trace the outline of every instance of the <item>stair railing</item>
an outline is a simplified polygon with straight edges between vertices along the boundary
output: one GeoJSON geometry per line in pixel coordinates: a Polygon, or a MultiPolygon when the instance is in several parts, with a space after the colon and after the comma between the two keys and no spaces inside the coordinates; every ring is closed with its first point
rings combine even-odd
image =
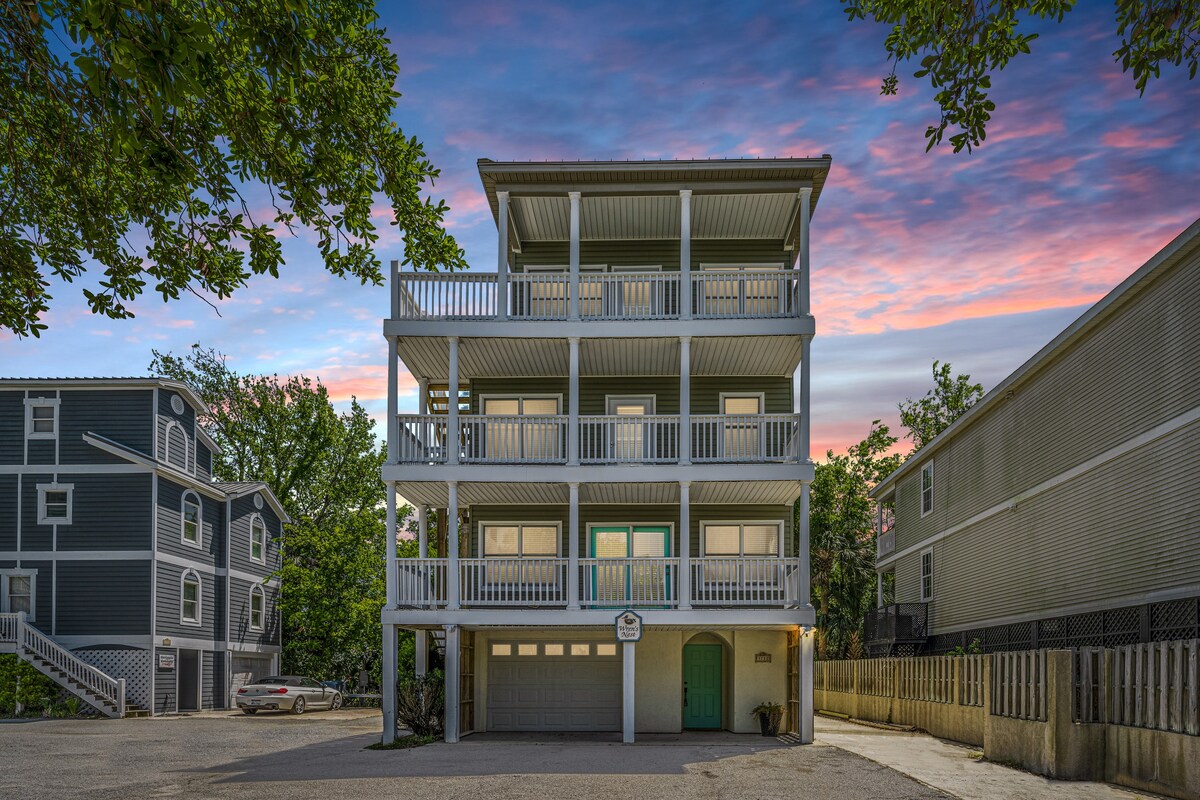
{"type": "Polygon", "coordinates": [[[125,679],[113,678],[79,658],[52,640],[26,621],[24,612],[18,612],[17,619],[19,646],[61,672],[67,677],[104,701],[116,705],[112,714],[105,709],[99,709],[107,715],[116,718],[125,717],[125,679]]]}

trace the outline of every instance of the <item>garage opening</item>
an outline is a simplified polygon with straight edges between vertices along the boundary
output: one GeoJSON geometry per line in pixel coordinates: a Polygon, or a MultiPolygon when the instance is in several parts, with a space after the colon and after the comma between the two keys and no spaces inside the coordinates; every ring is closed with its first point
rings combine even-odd
{"type": "Polygon", "coordinates": [[[614,642],[550,641],[537,642],[490,642],[488,653],[487,727],[489,731],[532,731],[613,732],[621,731],[622,694],[622,675],[620,650],[614,642]]]}
{"type": "Polygon", "coordinates": [[[231,668],[231,681],[230,708],[236,707],[237,690],[251,683],[257,678],[271,675],[272,657],[233,655],[231,668]]]}

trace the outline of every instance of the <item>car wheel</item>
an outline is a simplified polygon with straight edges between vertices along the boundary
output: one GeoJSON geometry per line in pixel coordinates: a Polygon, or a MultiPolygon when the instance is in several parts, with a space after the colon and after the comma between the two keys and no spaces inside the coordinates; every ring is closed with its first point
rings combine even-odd
{"type": "Polygon", "coordinates": [[[304,698],[298,696],[295,700],[291,709],[291,714],[298,715],[304,713],[305,707],[305,702],[304,698]]]}
{"type": "Polygon", "coordinates": [[[336,693],[333,698],[330,704],[330,710],[337,710],[341,708],[343,702],[342,697],[340,693],[336,693]]]}
{"type": "Polygon", "coordinates": [[[256,714],[258,709],[250,708],[243,708],[241,713],[248,715],[252,715],[256,714]]]}

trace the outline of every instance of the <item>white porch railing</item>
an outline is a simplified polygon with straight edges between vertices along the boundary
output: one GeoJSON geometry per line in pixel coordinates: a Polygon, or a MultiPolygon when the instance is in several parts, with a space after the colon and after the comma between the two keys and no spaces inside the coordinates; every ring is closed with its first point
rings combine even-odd
{"type": "Polygon", "coordinates": [[[447,427],[448,421],[446,415],[430,415],[402,414],[399,417],[399,431],[397,457],[399,463],[444,463],[447,459],[447,427]]]}
{"type": "MultiPolygon", "coordinates": [[[[584,320],[644,320],[680,318],[682,302],[690,302],[693,317],[700,319],[749,319],[798,317],[800,313],[798,272],[788,269],[692,271],[690,291],[682,292],[680,272],[582,272],[574,289],[579,298],[579,315],[584,320]]],[[[572,285],[568,272],[529,272],[508,274],[506,297],[497,298],[497,274],[462,272],[453,273],[397,272],[393,279],[397,319],[411,320],[461,320],[494,319],[499,315],[498,299],[502,301],[510,320],[568,320],[572,285]]]]}
{"type": "Polygon", "coordinates": [[[580,558],[580,606],[594,608],[613,608],[635,606],[668,608],[677,606],[677,582],[678,558],[580,558]]]}
{"type": "Polygon", "coordinates": [[[877,540],[877,559],[883,558],[894,552],[895,548],[895,529],[891,529],[878,535],[877,540]]]}
{"type": "Polygon", "coordinates": [[[793,607],[799,604],[800,565],[797,559],[770,557],[708,557],[692,559],[691,603],[695,606],[758,606],[793,607]]]}
{"type": "Polygon", "coordinates": [[[770,270],[723,271],[707,270],[692,273],[693,317],[701,319],[755,319],[799,316],[798,283],[796,270],[770,270]]]}
{"type": "Polygon", "coordinates": [[[496,315],[496,273],[423,273],[397,273],[393,276],[397,318],[411,320],[470,319],[490,319],[496,315]]]}
{"type": "Polygon", "coordinates": [[[397,605],[401,607],[430,609],[446,605],[446,580],[448,560],[435,558],[397,558],[397,605]]]}
{"type": "Polygon", "coordinates": [[[692,417],[692,461],[697,462],[757,463],[768,462],[795,461],[799,459],[798,443],[800,420],[799,414],[755,414],[751,415],[701,415],[692,417]]]}
{"type": "Polygon", "coordinates": [[[549,415],[541,416],[461,415],[460,419],[463,446],[461,461],[468,463],[550,464],[566,462],[568,417],[564,415],[549,415]]]}
{"type": "Polygon", "coordinates": [[[580,418],[580,459],[582,463],[673,463],[679,460],[679,416],[647,415],[640,416],[610,415],[606,416],[586,416],[580,418]]]}
{"type": "Polygon", "coordinates": [[[481,558],[483,559],[460,559],[461,591],[461,604],[469,607],[486,606],[518,607],[531,606],[565,606],[567,602],[567,560],[558,558],[481,558]]]}
{"type": "Polygon", "coordinates": [[[125,679],[111,677],[95,667],[83,661],[32,625],[25,621],[23,613],[0,614],[0,641],[14,643],[19,656],[43,665],[58,673],[53,679],[72,690],[78,686],[103,702],[97,709],[109,717],[120,718],[125,716],[125,679]]]}

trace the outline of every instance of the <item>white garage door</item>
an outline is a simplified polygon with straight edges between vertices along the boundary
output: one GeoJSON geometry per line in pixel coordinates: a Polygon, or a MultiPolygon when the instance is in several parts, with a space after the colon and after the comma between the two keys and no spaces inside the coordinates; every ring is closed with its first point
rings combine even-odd
{"type": "Polygon", "coordinates": [[[621,659],[615,643],[550,642],[492,642],[489,647],[488,666],[487,724],[489,731],[620,731],[622,710],[621,659]]]}
{"type": "Polygon", "coordinates": [[[272,657],[234,655],[232,660],[231,691],[231,703],[233,703],[239,689],[256,679],[271,674],[272,657]]]}

